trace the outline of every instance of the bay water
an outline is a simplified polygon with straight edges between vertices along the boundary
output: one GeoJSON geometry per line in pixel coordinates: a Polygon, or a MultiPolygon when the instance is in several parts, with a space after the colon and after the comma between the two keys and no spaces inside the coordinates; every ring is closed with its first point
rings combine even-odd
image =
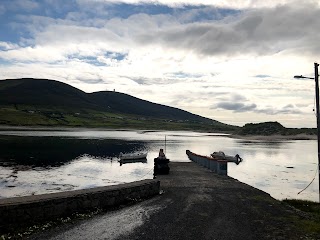
{"type": "MultiPolygon", "coordinates": [[[[238,165],[228,162],[228,175],[245,183],[269,193],[273,198],[280,199],[291,198],[318,201],[317,152],[317,140],[250,140],[231,138],[227,135],[210,133],[204,133],[185,131],[158,131],[124,130],[82,129],[39,129],[26,128],[0,130],[0,198],[14,197],[80,189],[117,184],[153,178],[153,160],[158,154],[160,148],[164,149],[167,157],[173,162],[190,162],[185,152],[188,150],[201,155],[209,155],[215,151],[223,151],[228,155],[238,154],[245,160],[238,165]],[[120,165],[118,155],[122,153],[148,152],[147,162],[128,163],[120,165]],[[314,178],[314,182],[305,190],[299,194],[314,178]]],[[[193,181],[191,177],[185,181],[193,181]]]]}

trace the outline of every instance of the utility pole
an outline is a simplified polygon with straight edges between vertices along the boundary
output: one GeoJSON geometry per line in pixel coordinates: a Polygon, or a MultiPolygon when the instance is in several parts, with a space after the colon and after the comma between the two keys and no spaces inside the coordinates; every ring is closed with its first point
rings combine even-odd
{"type": "Polygon", "coordinates": [[[314,79],[315,81],[315,87],[316,105],[316,110],[317,128],[317,143],[318,149],[317,147],[318,155],[318,180],[319,188],[318,192],[319,196],[319,203],[320,201],[320,125],[319,106],[319,76],[318,69],[319,65],[318,63],[314,63],[314,68],[315,76],[314,78],[310,77],[306,77],[301,75],[297,75],[293,77],[295,78],[302,79],[300,78],[314,79]]]}
{"type": "Polygon", "coordinates": [[[320,201],[320,125],[319,108],[319,79],[318,68],[319,64],[318,63],[314,63],[315,75],[315,84],[316,102],[316,108],[317,126],[317,133],[318,151],[318,174],[319,192],[318,190],[319,196],[319,203],[320,201]]]}

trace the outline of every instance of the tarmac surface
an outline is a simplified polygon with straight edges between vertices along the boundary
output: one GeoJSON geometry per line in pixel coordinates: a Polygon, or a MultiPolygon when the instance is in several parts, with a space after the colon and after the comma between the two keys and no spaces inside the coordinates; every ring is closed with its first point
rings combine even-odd
{"type": "Polygon", "coordinates": [[[83,239],[135,239],[144,240],[148,239],[161,240],[171,240],[212,239],[223,240],[242,239],[246,240],[269,239],[310,239],[296,225],[296,221],[302,220],[306,217],[300,212],[274,199],[268,194],[227,176],[220,176],[192,162],[184,163],[170,162],[170,175],[161,175],[157,176],[161,183],[162,193],[154,198],[114,211],[101,214],[89,219],[57,227],[31,237],[31,239],[45,239],[49,240],[62,239],[78,240],[83,239]]]}

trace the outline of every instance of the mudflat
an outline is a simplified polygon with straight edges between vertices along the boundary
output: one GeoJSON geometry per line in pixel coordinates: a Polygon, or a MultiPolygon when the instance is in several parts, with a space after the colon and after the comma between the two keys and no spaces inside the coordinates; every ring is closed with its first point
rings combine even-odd
{"type": "Polygon", "coordinates": [[[311,216],[301,212],[273,198],[266,193],[227,176],[220,176],[192,162],[184,163],[171,162],[170,167],[170,174],[157,176],[161,183],[162,194],[150,199],[116,211],[103,214],[87,220],[36,235],[33,239],[146,239],[158,239],[164,240],[179,239],[183,240],[200,239],[217,239],[221,240],[242,239],[246,240],[267,239],[320,239],[320,236],[311,235],[303,228],[299,227],[299,222],[309,220],[311,216]]]}

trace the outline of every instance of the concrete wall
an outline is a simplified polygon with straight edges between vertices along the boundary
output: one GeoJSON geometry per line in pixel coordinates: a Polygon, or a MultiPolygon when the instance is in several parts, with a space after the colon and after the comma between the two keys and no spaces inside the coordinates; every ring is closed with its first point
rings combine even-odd
{"type": "Polygon", "coordinates": [[[143,180],[136,182],[112,186],[100,187],[88,189],[56,193],[12,198],[0,199],[0,232],[5,232],[13,226],[20,226],[29,225],[33,223],[42,222],[63,217],[70,216],[72,213],[89,211],[98,208],[105,209],[120,205],[135,199],[144,199],[158,194],[160,189],[160,181],[156,180],[143,180]]]}

